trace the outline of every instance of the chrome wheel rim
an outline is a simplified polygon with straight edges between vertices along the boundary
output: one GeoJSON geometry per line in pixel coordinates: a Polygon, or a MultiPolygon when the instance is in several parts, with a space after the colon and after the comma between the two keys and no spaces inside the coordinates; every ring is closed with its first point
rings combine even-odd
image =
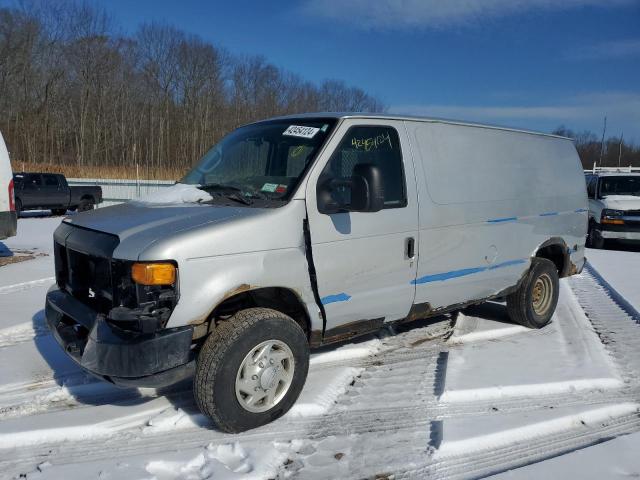
{"type": "Polygon", "coordinates": [[[235,385],[236,398],[242,407],[249,412],[258,413],[265,412],[276,406],[285,396],[292,384],[295,364],[292,350],[284,342],[277,340],[267,340],[254,347],[243,359],[237,373],[235,385]]]}
{"type": "Polygon", "coordinates": [[[534,312],[538,315],[541,316],[545,315],[548,311],[553,297],[553,284],[551,278],[548,274],[542,274],[535,281],[532,293],[532,304],[534,312]]]}

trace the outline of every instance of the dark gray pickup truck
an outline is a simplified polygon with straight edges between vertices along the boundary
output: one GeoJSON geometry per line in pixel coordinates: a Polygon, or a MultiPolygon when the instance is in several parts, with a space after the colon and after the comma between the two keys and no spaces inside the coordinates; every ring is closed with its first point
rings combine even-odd
{"type": "Polygon", "coordinates": [[[76,211],[83,211],[92,210],[98,204],[102,202],[102,189],[98,186],[69,186],[64,176],[60,174],[40,173],[15,173],[14,177],[15,197],[15,208],[18,213],[27,210],[50,209],[54,215],[64,215],[67,210],[76,211]]]}

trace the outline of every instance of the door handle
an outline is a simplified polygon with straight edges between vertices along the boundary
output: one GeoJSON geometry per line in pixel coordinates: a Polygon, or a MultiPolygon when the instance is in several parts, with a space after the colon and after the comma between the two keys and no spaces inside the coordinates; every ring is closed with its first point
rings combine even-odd
{"type": "Polygon", "coordinates": [[[413,259],[415,256],[415,239],[412,237],[408,237],[405,242],[405,257],[408,259],[413,259]]]}

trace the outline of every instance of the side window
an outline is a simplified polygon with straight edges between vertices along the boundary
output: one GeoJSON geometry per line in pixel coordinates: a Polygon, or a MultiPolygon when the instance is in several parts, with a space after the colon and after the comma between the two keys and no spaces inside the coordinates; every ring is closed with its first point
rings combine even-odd
{"type": "Polygon", "coordinates": [[[40,175],[36,174],[29,174],[24,176],[24,185],[27,187],[31,186],[32,187],[39,187],[43,184],[42,183],[40,175]]]}
{"type": "MultiPolygon", "coordinates": [[[[322,172],[322,177],[330,177],[339,180],[348,180],[352,175],[355,166],[359,164],[373,164],[379,167],[382,174],[384,191],[384,208],[398,208],[407,206],[406,191],[402,155],[398,133],[394,128],[381,126],[359,126],[350,128],[322,172]]],[[[350,189],[346,187],[341,187],[334,190],[332,194],[340,204],[350,204],[350,189]]]]}
{"type": "Polygon", "coordinates": [[[44,179],[44,185],[48,187],[58,187],[59,183],[57,177],[54,175],[43,175],[44,179]]]}

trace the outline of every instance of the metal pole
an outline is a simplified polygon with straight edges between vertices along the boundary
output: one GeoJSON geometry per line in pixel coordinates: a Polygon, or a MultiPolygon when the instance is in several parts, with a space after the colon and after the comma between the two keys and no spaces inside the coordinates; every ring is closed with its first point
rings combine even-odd
{"type": "Polygon", "coordinates": [[[620,168],[621,164],[622,149],[623,141],[623,131],[621,134],[619,146],[619,151],[618,164],[618,168],[620,168]]]}
{"type": "Polygon", "coordinates": [[[605,115],[604,119],[603,134],[602,132],[601,146],[599,158],[599,163],[602,168],[602,161],[604,146],[604,142],[606,130],[607,117],[605,115]]]}

